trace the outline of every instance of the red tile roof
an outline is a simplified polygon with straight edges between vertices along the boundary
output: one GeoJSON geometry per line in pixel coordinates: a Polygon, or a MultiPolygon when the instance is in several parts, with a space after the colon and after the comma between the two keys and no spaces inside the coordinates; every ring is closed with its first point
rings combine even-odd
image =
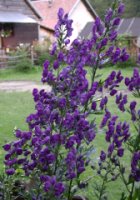
{"type": "Polygon", "coordinates": [[[56,25],[57,19],[57,14],[58,10],[60,7],[63,8],[66,13],[68,13],[72,8],[76,2],[78,0],[54,0],[52,1],[52,5],[49,6],[48,0],[43,0],[45,1],[33,1],[32,3],[34,7],[38,10],[41,15],[43,19],[41,23],[42,26],[49,28],[49,29],[54,30],[54,26],[56,25]]]}

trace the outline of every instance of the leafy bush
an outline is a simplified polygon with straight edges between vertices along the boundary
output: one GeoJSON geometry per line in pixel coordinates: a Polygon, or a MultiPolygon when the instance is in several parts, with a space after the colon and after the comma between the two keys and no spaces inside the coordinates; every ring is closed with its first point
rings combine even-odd
{"type": "Polygon", "coordinates": [[[38,56],[36,62],[37,65],[42,66],[43,66],[43,65],[46,60],[50,60],[48,61],[52,62],[54,61],[54,58],[50,56],[50,55],[49,51],[43,53],[39,55],[38,56]]]}
{"type": "Polygon", "coordinates": [[[52,57],[50,57],[49,51],[51,43],[49,39],[44,40],[46,41],[40,42],[36,42],[33,47],[36,58],[35,64],[36,63],[38,65],[43,66],[43,62],[44,63],[46,59],[48,59],[52,60],[52,57]]]}
{"type": "Polygon", "coordinates": [[[33,69],[33,67],[31,59],[30,60],[29,55],[31,58],[30,53],[31,50],[29,49],[31,48],[30,45],[29,45],[23,44],[25,45],[19,46],[13,51],[10,51],[9,54],[12,58],[13,55],[13,59],[16,59],[14,60],[13,60],[11,64],[15,69],[16,71],[23,72],[27,72],[33,69]]]}
{"type": "Polygon", "coordinates": [[[34,67],[30,59],[24,58],[26,59],[21,59],[20,62],[16,63],[15,66],[15,70],[19,72],[28,72],[34,69],[34,67]]]}
{"type": "Polygon", "coordinates": [[[120,62],[117,63],[116,66],[117,67],[121,69],[122,68],[127,68],[132,67],[132,68],[137,66],[135,65],[137,65],[135,60],[133,58],[129,58],[128,61],[127,61],[124,63],[123,64],[120,62]]]}

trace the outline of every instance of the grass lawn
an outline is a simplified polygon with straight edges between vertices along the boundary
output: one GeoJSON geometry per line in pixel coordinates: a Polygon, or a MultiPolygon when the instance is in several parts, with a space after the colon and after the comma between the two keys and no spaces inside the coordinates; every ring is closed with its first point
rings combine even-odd
{"type": "MultiPolygon", "coordinates": [[[[12,69],[8,68],[10,69],[4,69],[0,70],[0,81],[21,80],[27,80],[40,82],[41,78],[42,71],[42,67],[36,66],[35,65],[35,69],[31,71],[26,73],[18,72],[16,70],[12,69]]],[[[102,69],[99,69],[97,72],[97,74],[104,78],[105,77],[107,77],[112,70],[117,70],[117,71],[120,69],[114,66],[111,67],[106,67],[102,69]]],[[[126,67],[128,68],[123,68],[121,69],[122,73],[125,76],[129,76],[127,77],[131,76],[133,67],[126,67]]],[[[90,73],[90,70],[91,69],[87,68],[89,73],[90,73]]],[[[90,76],[89,74],[88,76],[90,76]]]]}
{"type": "Polygon", "coordinates": [[[3,165],[2,163],[3,157],[3,153],[2,146],[3,146],[5,142],[12,140],[14,138],[14,134],[13,131],[15,127],[19,128],[23,130],[27,129],[27,126],[25,122],[27,116],[34,110],[34,106],[32,97],[31,93],[23,93],[25,92],[19,93],[12,93],[0,92],[0,169],[1,169],[3,165]]]}
{"type": "MultiPolygon", "coordinates": [[[[7,141],[14,139],[13,130],[16,126],[17,127],[23,130],[27,130],[27,126],[25,122],[26,117],[31,113],[34,112],[34,105],[31,93],[23,92],[25,93],[10,93],[0,92],[0,112],[1,110],[0,117],[0,142],[1,146],[0,151],[0,168],[2,171],[3,167],[2,160],[3,162],[4,153],[2,149],[3,144],[7,141]]],[[[39,81],[41,76],[41,70],[35,71],[28,74],[16,73],[11,70],[0,71],[0,81],[7,80],[28,80],[39,81]]],[[[109,188],[110,197],[109,195],[109,200],[118,200],[119,198],[120,190],[124,190],[123,186],[119,183],[121,183],[118,179],[118,181],[110,184],[108,190],[109,188]]],[[[108,145],[104,141],[104,133],[98,133],[96,138],[94,142],[96,151],[95,155],[93,159],[97,160],[97,156],[96,156],[101,149],[106,149],[108,145]]],[[[114,114],[119,114],[120,118],[121,121],[125,121],[130,122],[129,117],[127,114],[123,114],[119,112],[116,106],[114,106],[114,98],[110,98],[109,101],[109,110],[114,114]]],[[[95,183],[95,179],[99,180],[97,174],[93,180],[90,184],[88,190],[86,190],[84,194],[88,196],[90,200],[95,200],[94,195],[93,186],[91,185],[95,183]]],[[[104,76],[102,77],[106,77],[113,69],[113,67],[109,67],[101,70],[98,72],[104,76]]],[[[123,75],[126,76],[131,76],[132,72],[132,68],[127,68],[122,70],[123,75]]],[[[123,160],[125,163],[129,163],[129,156],[127,152],[126,155],[123,160]]],[[[96,119],[98,124],[100,123],[102,116],[97,114],[96,119]]],[[[134,97],[131,95],[129,95],[129,101],[134,100],[134,97]]],[[[90,169],[89,170],[84,176],[86,177],[91,173],[92,173],[90,169]]],[[[132,129],[133,134],[134,133],[134,129],[132,129]]],[[[121,88],[125,87],[123,86],[123,84],[121,88]]],[[[136,100],[140,102],[140,101],[138,99],[136,100]]]]}
{"type": "Polygon", "coordinates": [[[16,70],[8,68],[9,69],[4,69],[0,70],[0,81],[7,81],[20,80],[24,81],[24,80],[40,82],[41,78],[42,71],[42,67],[36,66],[35,65],[35,69],[31,71],[25,73],[19,72],[16,71],[16,70]]]}

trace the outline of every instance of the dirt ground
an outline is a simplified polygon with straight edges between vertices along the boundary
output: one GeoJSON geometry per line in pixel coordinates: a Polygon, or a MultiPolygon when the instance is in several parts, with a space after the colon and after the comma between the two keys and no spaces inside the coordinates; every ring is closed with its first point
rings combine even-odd
{"type": "MultiPolygon", "coordinates": [[[[38,83],[30,81],[2,81],[4,82],[0,82],[0,91],[11,92],[28,92],[26,91],[32,92],[34,88],[40,89],[38,90],[44,89],[49,92],[50,90],[51,92],[51,87],[47,85],[39,85],[38,83]]],[[[122,92],[122,94],[128,94],[131,92],[127,90],[119,90],[121,91],[117,91],[119,92],[117,93],[122,92]]],[[[105,90],[104,89],[103,96],[109,96],[109,91],[105,90]]],[[[100,97],[102,96],[100,92],[99,94],[96,94],[100,97]]]]}
{"type": "Polygon", "coordinates": [[[22,92],[31,91],[35,88],[40,89],[44,89],[48,91],[52,90],[51,89],[51,87],[47,85],[40,85],[35,82],[29,81],[3,81],[5,82],[0,82],[0,91],[13,92],[22,92]]]}

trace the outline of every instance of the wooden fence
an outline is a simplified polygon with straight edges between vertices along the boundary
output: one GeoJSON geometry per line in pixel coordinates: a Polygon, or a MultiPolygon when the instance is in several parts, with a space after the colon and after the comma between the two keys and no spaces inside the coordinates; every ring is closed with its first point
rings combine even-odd
{"type": "Polygon", "coordinates": [[[26,59],[27,59],[27,58],[31,60],[32,64],[34,64],[35,58],[33,50],[31,49],[30,51],[25,54],[17,55],[9,55],[7,54],[3,51],[0,52],[0,68],[1,68],[16,67],[14,66],[18,63],[22,61],[20,60],[26,59]]]}

